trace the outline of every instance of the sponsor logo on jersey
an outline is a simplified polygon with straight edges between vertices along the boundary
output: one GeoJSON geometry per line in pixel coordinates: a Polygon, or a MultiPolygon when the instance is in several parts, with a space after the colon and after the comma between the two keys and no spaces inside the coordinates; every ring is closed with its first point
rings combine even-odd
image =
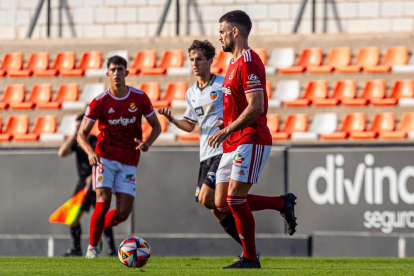
{"type": "Polygon", "coordinates": [[[131,182],[135,182],[136,178],[135,179],[135,175],[131,174],[127,174],[126,176],[126,180],[130,181],[131,182]]]}
{"type": "Polygon", "coordinates": [[[246,158],[241,157],[243,156],[239,154],[236,154],[233,159],[234,163],[238,164],[242,164],[245,159],[246,158]]]}
{"type": "Polygon", "coordinates": [[[223,95],[224,93],[226,97],[227,96],[231,95],[231,89],[226,87],[223,87],[223,95]]]}
{"type": "Polygon", "coordinates": [[[248,87],[252,87],[256,86],[261,85],[261,82],[258,76],[254,74],[250,74],[248,77],[248,81],[246,81],[246,86],[248,87]]]}
{"type": "Polygon", "coordinates": [[[109,113],[115,113],[114,109],[111,107],[108,112],[109,113]]]}
{"type": "Polygon", "coordinates": [[[90,112],[90,108],[89,106],[86,108],[85,115],[88,116],[90,112]]]}
{"type": "Polygon", "coordinates": [[[103,182],[104,178],[101,174],[98,178],[99,183],[100,182],[103,182]]]}
{"type": "Polygon", "coordinates": [[[136,112],[137,111],[137,107],[136,107],[135,103],[131,103],[129,108],[127,109],[131,112],[136,112]]]}
{"type": "Polygon", "coordinates": [[[194,109],[196,114],[198,115],[196,116],[203,116],[204,114],[204,112],[203,107],[198,107],[194,109]]]}
{"type": "Polygon", "coordinates": [[[121,117],[117,119],[109,120],[108,121],[109,124],[112,125],[117,125],[121,124],[121,125],[125,126],[129,124],[133,124],[136,123],[136,118],[135,116],[131,118],[125,118],[121,117]]]}
{"type": "Polygon", "coordinates": [[[234,68],[229,76],[229,80],[233,79],[235,72],[234,68]]]}
{"type": "Polygon", "coordinates": [[[218,93],[216,91],[212,91],[210,94],[210,98],[214,101],[218,98],[218,93]]]}

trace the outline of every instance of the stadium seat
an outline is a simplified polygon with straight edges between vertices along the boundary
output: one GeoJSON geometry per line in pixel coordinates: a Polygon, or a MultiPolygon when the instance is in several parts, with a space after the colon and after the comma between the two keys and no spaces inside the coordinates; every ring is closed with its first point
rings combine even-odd
{"type": "Polygon", "coordinates": [[[96,97],[100,94],[105,92],[105,85],[102,83],[86,83],[78,100],[79,101],[73,102],[63,102],[62,105],[62,109],[65,110],[84,110],[89,103],[96,97]]]}
{"type": "Polygon", "coordinates": [[[12,103],[19,103],[24,101],[25,99],[25,86],[22,84],[12,84],[14,85],[9,85],[5,87],[0,103],[0,110],[3,110],[8,108],[11,102],[12,103]]]}
{"type": "Polygon", "coordinates": [[[10,109],[33,109],[36,105],[37,103],[41,103],[41,102],[45,103],[51,101],[52,92],[52,88],[50,84],[37,84],[33,85],[30,91],[26,102],[14,102],[10,103],[10,109]]]}
{"type": "Polygon", "coordinates": [[[16,52],[12,53],[9,53],[5,54],[0,65],[0,77],[2,77],[6,75],[8,70],[20,70],[23,66],[23,54],[20,52],[16,52]]]}
{"type": "Polygon", "coordinates": [[[337,125],[337,113],[318,113],[313,117],[312,123],[307,132],[296,132],[292,133],[291,138],[293,140],[317,140],[320,134],[329,134],[335,132],[337,125]]]}
{"type": "Polygon", "coordinates": [[[272,93],[272,95],[268,102],[269,107],[277,107],[281,106],[282,103],[286,101],[294,101],[298,99],[300,94],[300,84],[299,80],[282,80],[277,83],[277,84],[275,93],[272,93]]]}
{"type": "Polygon", "coordinates": [[[160,100],[160,84],[157,82],[150,82],[146,83],[141,83],[138,87],[138,89],[144,91],[147,96],[148,96],[152,103],[154,103],[160,100]]]}
{"type": "Polygon", "coordinates": [[[343,140],[347,138],[350,134],[351,133],[357,132],[361,132],[365,131],[366,127],[366,117],[365,113],[352,113],[344,116],[344,117],[338,130],[332,133],[328,133],[320,134],[321,139],[324,140],[343,140]]]}
{"type": "Polygon", "coordinates": [[[75,66],[76,60],[76,56],[75,52],[69,51],[67,52],[63,52],[57,53],[56,57],[51,68],[52,69],[40,70],[35,70],[34,72],[34,76],[39,77],[53,77],[58,75],[61,69],[62,70],[72,70],[75,66]]]}
{"type": "Polygon", "coordinates": [[[266,81],[266,90],[268,98],[269,100],[272,96],[272,83],[270,81],[266,81]]]}
{"type": "Polygon", "coordinates": [[[167,75],[170,76],[186,76],[191,75],[192,71],[190,58],[187,58],[182,67],[172,67],[167,69],[167,75]]]}
{"type": "Polygon", "coordinates": [[[9,141],[13,138],[14,135],[19,134],[24,134],[28,133],[29,125],[29,117],[26,115],[15,115],[9,117],[5,126],[5,128],[2,134],[0,134],[0,142],[9,141]]]}
{"type": "Polygon", "coordinates": [[[278,114],[270,113],[266,115],[267,121],[267,125],[271,134],[272,134],[272,140],[273,138],[273,134],[278,132],[279,130],[280,119],[278,114]]]}
{"type": "Polygon", "coordinates": [[[27,64],[25,68],[21,70],[10,69],[7,73],[9,77],[28,77],[32,75],[34,71],[38,70],[40,71],[45,70],[49,68],[49,53],[47,52],[41,52],[37,53],[31,54],[28,60],[27,64]]]}
{"type": "Polygon", "coordinates": [[[101,68],[97,69],[86,69],[85,72],[85,76],[88,77],[101,77],[106,76],[107,71],[107,62],[109,58],[115,56],[119,56],[123,58],[128,62],[129,56],[129,54],[127,50],[115,50],[113,51],[108,51],[105,59],[104,62],[102,62],[101,68]]]}
{"type": "Polygon", "coordinates": [[[136,53],[132,63],[131,67],[128,68],[129,74],[130,75],[136,75],[140,73],[142,68],[155,68],[157,59],[157,55],[155,50],[144,50],[136,53]]]}
{"type": "Polygon", "coordinates": [[[231,53],[227,52],[225,52],[221,50],[215,58],[211,67],[211,73],[216,74],[221,74],[221,73],[225,74],[229,65],[230,61],[233,57],[231,53]]]}
{"type": "Polygon", "coordinates": [[[375,139],[378,135],[379,133],[384,132],[389,132],[394,130],[395,128],[395,114],[392,112],[387,112],[383,113],[375,114],[372,119],[370,125],[366,131],[360,132],[351,132],[350,135],[351,138],[360,140],[375,139]]]}
{"type": "Polygon", "coordinates": [[[63,142],[65,138],[74,135],[74,133],[76,129],[76,121],[75,121],[78,115],[64,115],[60,123],[56,132],[54,133],[41,133],[40,136],[40,141],[49,142],[63,142]]]}
{"type": "Polygon", "coordinates": [[[265,66],[266,66],[267,60],[267,56],[266,56],[267,54],[265,49],[263,48],[256,48],[252,50],[257,53],[265,66]]]}
{"type": "MultiPolygon", "coordinates": [[[[185,82],[178,82],[176,83],[171,83],[167,84],[167,86],[165,90],[163,98],[159,101],[153,103],[154,108],[157,108],[168,107],[171,105],[172,101],[178,101],[183,102],[183,100],[185,105],[185,94],[187,90],[187,83],[185,82]]],[[[181,103],[177,103],[180,104],[181,106],[181,103]]]]}
{"type": "Polygon", "coordinates": [[[272,139],[275,140],[285,140],[289,139],[292,134],[292,133],[301,132],[306,132],[308,128],[308,118],[307,114],[303,113],[298,113],[300,114],[295,114],[287,115],[283,123],[283,125],[280,132],[273,132],[272,135],[272,139]]]}
{"type": "Polygon", "coordinates": [[[414,105],[414,81],[410,79],[405,80],[400,80],[395,82],[390,94],[390,98],[377,99],[373,99],[370,101],[372,105],[377,106],[392,106],[398,103],[403,106],[410,106],[414,105]]]}
{"type": "Polygon", "coordinates": [[[370,73],[385,73],[390,71],[392,66],[395,65],[403,65],[407,64],[408,60],[408,50],[406,46],[398,46],[396,47],[392,47],[388,48],[384,56],[380,65],[374,66],[366,66],[364,67],[364,71],[370,73]]]}
{"type": "Polygon", "coordinates": [[[414,55],[412,54],[410,59],[409,59],[407,64],[401,65],[393,65],[392,68],[392,72],[397,73],[413,73],[414,71],[414,55]]]}
{"type": "MultiPolygon", "coordinates": [[[[161,127],[161,133],[157,140],[165,140],[163,141],[171,140],[175,140],[175,135],[172,133],[167,132],[168,127],[169,125],[168,121],[166,117],[162,115],[157,115],[157,117],[160,123],[161,127]]],[[[144,119],[142,125],[143,140],[147,140],[150,134],[152,128],[146,119],[144,119]]]]}
{"type": "Polygon", "coordinates": [[[350,64],[351,60],[351,51],[350,47],[337,47],[339,48],[335,48],[331,49],[327,57],[325,65],[317,66],[308,66],[306,70],[310,73],[330,73],[337,67],[342,67],[347,66],[350,64]]]}
{"type": "Polygon", "coordinates": [[[303,50],[302,51],[300,55],[296,64],[291,67],[287,68],[280,68],[279,67],[278,72],[282,74],[288,74],[303,73],[309,65],[310,66],[320,66],[322,63],[323,57],[323,53],[321,48],[308,48],[303,50]]]}
{"type": "Polygon", "coordinates": [[[355,60],[355,63],[351,65],[345,66],[340,66],[336,68],[336,71],[340,73],[356,73],[361,72],[362,68],[374,66],[378,65],[379,61],[379,59],[380,51],[378,47],[364,47],[360,49],[359,50],[355,60]]]}
{"type": "Polygon", "coordinates": [[[164,75],[166,72],[168,68],[177,67],[182,67],[184,62],[184,56],[183,52],[180,48],[179,50],[169,50],[164,52],[161,59],[158,67],[152,68],[147,67],[141,68],[141,74],[144,75],[164,75]]]}
{"type": "Polygon", "coordinates": [[[385,80],[381,79],[376,79],[374,80],[370,80],[366,82],[360,97],[355,99],[342,99],[341,101],[342,105],[347,106],[362,106],[366,105],[371,101],[375,99],[381,99],[385,98],[386,92],[386,85],[385,80]]]}
{"type": "Polygon", "coordinates": [[[79,65],[77,68],[71,70],[67,69],[61,69],[60,71],[60,75],[66,77],[79,77],[84,75],[85,74],[85,70],[90,69],[97,69],[101,67],[102,63],[102,53],[99,51],[90,51],[92,52],[87,52],[83,54],[80,60],[79,65]]]}
{"type": "Polygon", "coordinates": [[[410,139],[414,138],[414,112],[408,112],[410,113],[406,113],[402,114],[400,121],[395,131],[383,131],[379,133],[380,138],[383,139],[389,140],[404,139],[406,138],[408,133],[410,139]]]}
{"type": "Polygon", "coordinates": [[[265,67],[266,71],[266,74],[274,74],[280,68],[287,68],[292,67],[295,61],[295,53],[294,48],[274,48],[272,52],[270,57],[265,67]]]}
{"type": "Polygon", "coordinates": [[[314,99],[326,99],[328,94],[328,84],[326,80],[317,80],[313,81],[309,81],[305,88],[303,97],[299,99],[292,101],[285,101],[283,104],[288,107],[302,107],[310,105],[314,99]]]}
{"type": "Polygon", "coordinates": [[[40,134],[45,133],[54,133],[56,132],[57,124],[57,120],[56,116],[52,115],[48,115],[46,116],[41,116],[37,118],[36,119],[33,128],[31,132],[26,134],[15,134],[14,136],[14,140],[17,141],[37,141],[39,138],[40,134]]]}
{"type": "Polygon", "coordinates": [[[78,99],[79,95],[79,89],[77,84],[75,83],[71,83],[67,84],[64,84],[60,85],[57,91],[56,96],[54,101],[48,102],[38,102],[37,104],[37,108],[40,109],[60,109],[62,105],[63,102],[74,102],[78,99]]]}
{"type": "Polygon", "coordinates": [[[340,80],[342,81],[337,81],[334,86],[331,97],[326,99],[314,99],[311,103],[315,106],[335,106],[339,104],[344,99],[355,99],[357,94],[357,85],[355,80],[340,80]]]}

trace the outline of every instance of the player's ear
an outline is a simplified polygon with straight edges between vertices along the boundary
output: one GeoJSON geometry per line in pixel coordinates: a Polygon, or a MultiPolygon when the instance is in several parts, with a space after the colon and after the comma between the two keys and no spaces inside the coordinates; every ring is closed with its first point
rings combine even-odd
{"type": "Polygon", "coordinates": [[[125,76],[126,78],[129,74],[129,71],[127,70],[125,70],[125,76]]]}
{"type": "Polygon", "coordinates": [[[214,58],[210,58],[208,61],[209,66],[211,66],[213,62],[214,58]]]}
{"type": "Polygon", "coordinates": [[[109,72],[107,70],[106,75],[108,78],[109,76],[109,72]]]}

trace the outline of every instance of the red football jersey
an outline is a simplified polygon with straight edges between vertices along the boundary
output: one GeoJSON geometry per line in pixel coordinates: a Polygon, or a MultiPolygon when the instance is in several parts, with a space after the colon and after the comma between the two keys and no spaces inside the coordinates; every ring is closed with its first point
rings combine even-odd
{"type": "Polygon", "coordinates": [[[133,138],[142,139],[142,131],[141,122],[142,116],[149,117],[154,113],[153,107],[147,95],[142,91],[128,86],[129,91],[126,96],[122,98],[118,98],[112,95],[109,89],[95,98],[89,105],[86,110],[84,118],[93,122],[99,120],[98,127],[100,131],[97,144],[95,151],[99,156],[110,160],[114,160],[123,164],[137,166],[139,161],[140,151],[135,149],[137,145],[133,138]]]}
{"type": "Polygon", "coordinates": [[[238,118],[248,105],[245,93],[263,93],[264,97],[264,103],[263,107],[264,111],[252,124],[241,130],[232,133],[223,144],[223,153],[234,151],[239,144],[249,144],[272,145],[272,138],[270,132],[267,126],[267,121],[266,116],[268,108],[268,101],[266,89],[266,79],[265,68],[259,56],[250,48],[236,60],[231,59],[223,84],[223,108],[224,126],[226,127],[238,118]]]}

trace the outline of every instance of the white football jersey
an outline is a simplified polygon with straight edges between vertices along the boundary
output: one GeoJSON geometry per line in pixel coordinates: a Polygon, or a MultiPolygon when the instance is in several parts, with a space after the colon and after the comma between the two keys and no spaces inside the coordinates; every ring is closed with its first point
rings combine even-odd
{"type": "Polygon", "coordinates": [[[210,136],[220,129],[215,126],[219,123],[218,119],[223,117],[223,109],[222,86],[224,78],[221,76],[213,75],[208,85],[201,89],[198,86],[197,82],[187,90],[186,97],[187,109],[183,116],[185,119],[194,123],[198,123],[200,127],[199,140],[200,138],[200,162],[217,155],[222,154],[222,147],[216,148],[210,147],[207,142],[210,136]]]}

